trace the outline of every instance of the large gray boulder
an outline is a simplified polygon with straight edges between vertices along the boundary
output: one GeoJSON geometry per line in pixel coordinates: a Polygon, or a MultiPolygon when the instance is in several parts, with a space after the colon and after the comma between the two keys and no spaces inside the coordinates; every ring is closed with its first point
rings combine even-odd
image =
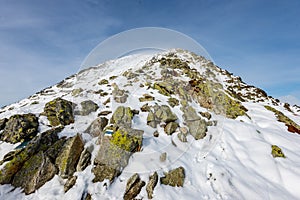
{"type": "Polygon", "coordinates": [[[158,124],[162,122],[166,123],[173,122],[177,120],[177,116],[172,112],[169,106],[165,105],[159,106],[160,105],[155,105],[152,110],[148,113],[147,120],[147,124],[152,127],[155,128],[156,128],[158,124]]]}
{"type": "Polygon", "coordinates": [[[19,115],[15,115],[11,116],[5,124],[5,127],[3,131],[0,136],[0,140],[11,143],[23,142],[23,141],[32,139],[37,133],[38,131],[38,125],[39,127],[38,119],[34,114],[28,113],[30,114],[19,115]]]}
{"type": "Polygon", "coordinates": [[[91,124],[84,132],[89,134],[93,137],[97,137],[101,135],[103,133],[103,129],[107,126],[108,122],[108,119],[104,117],[99,117],[95,119],[91,124]]]}
{"type": "Polygon", "coordinates": [[[68,125],[72,123],[74,123],[73,104],[72,102],[65,100],[61,98],[57,98],[47,103],[44,108],[44,113],[42,114],[46,115],[49,121],[51,126],[53,126],[64,125],[62,126],[68,125]]]}
{"type": "Polygon", "coordinates": [[[97,110],[99,107],[96,103],[90,100],[86,100],[86,101],[81,102],[81,106],[82,108],[80,112],[80,114],[84,116],[88,115],[93,112],[97,111],[97,110]]]}
{"type": "Polygon", "coordinates": [[[114,112],[111,119],[111,123],[112,123],[118,126],[131,127],[133,115],[133,113],[130,107],[119,106],[114,112]]]}
{"type": "Polygon", "coordinates": [[[24,189],[25,194],[29,194],[34,192],[36,190],[42,186],[48,181],[52,179],[55,174],[56,174],[57,170],[55,166],[45,154],[42,151],[32,157],[27,161],[26,161],[22,167],[15,175],[12,182],[12,185],[16,187],[20,187],[24,189]]]}

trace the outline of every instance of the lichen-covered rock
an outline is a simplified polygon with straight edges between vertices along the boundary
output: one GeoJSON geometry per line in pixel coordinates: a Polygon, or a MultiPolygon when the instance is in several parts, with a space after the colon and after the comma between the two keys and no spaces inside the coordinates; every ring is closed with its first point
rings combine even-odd
{"type": "Polygon", "coordinates": [[[84,116],[88,115],[93,112],[97,111],[97,110],[99,107],[96,103],[90,100],[86,100],[86,101],[81,102],[81,106],[82,108],[80,112],[80,114],[84,116]]]}
{"type": "Polygon", "coordinates": [[[111,183],[114,179],[114,178],[120,175],[121,171],[107,164],[96,164],[92,171],[95,176],[95,179],[94,177],[93,182],[102,182],[106,179],[110,181],[111,183]]]}
{"type": "Polygon", "coordinates": [[[44,113],[47,117],[49,121],[51,126],[53,126],[64,125],[62,126],[68,125],[72,123],[74,123],[73,106],[73,103],[69,101],[65,100],[61,98],[57,98],[47,103],[44,108],[44,113]]]}
{"type": "Polygon", "coordinates": [[[175,98],[172,98],[172,97],[168,99],[168,102],[171,107],[174,107],[179,105],[179,100],[175,98]]]}
{"type": "Polygon", "coordinates": [[[130,177],[127,183],[125,193],[123,197],[124,200],[131,200],[135,198],[140,192],[143,187],[145,186],[145,182],[141,180],[138,174],[135,174],[131,177],[130,177]]]}
{"type": "Polygon", "coordinates": [[[69,178],[68,179],[64,185],[64,192],[66,192],[74,186],[76,182],[77,178],[77,176],[73,176],[69,178]]]}
{"type": "Polygon", "coordinates": [[[300,134],[300,126],[297,124],[292,120],[286,116],[281,112],[270,106],[265,106],[266,109],[273,112],[277,118],[279,122],[283,122],[288,127],[288,131],[293,133],[297,133],[300,134]]]}
{"type": "Polygon", "coordinates": [[[3,118],[5,119],[0,119],[0,131],[4,129],[5,127],[5,125],[8,120],[7,118],[3,118]]]}
{"type": "Polygon", "coordinates": [[[182,109],[184,113],[183,117],[185,121],[185,124],[188,126],[190,134],[191,134],[196,140],[204,138],[206,136],[207,128],[206,122],[200,118],[192,106],[188,106],[188,107],[182,109]]]}
{"type": "Polygon", "coordinates": [[[178,167],[180,168],[177,168],[168,172],[166,172],[164,173],[165,177],[161,177],[160,180],[161,184],[168,185],[175,187],[175,186],[179,187],[183,187],[184,182],[185,178],[185,171],[183,167],[178,167]]]}
{"type": "Polygon", "coordinates": [[[140,108],[142,112],[149,112],[151,109],[149,105],[148,104],[147,102],[146,104],[145,104],[140,108]]]}
{"type": "Polygon", "coordinates": [[[97,84],[102,85],[104,85],[109,83],[109,81],[105,79],[103,79],[97,84]]]}
{"type": "Polygon", "coordinates": [[[146,188],[148,199],[152,199],[153,197],[153,193],[154,189],[156,186],[158,182],[158,176],[157,172],[154,172],[153,175],[152,174],[149,178],[149,181],[146,187],[146,188]]]}
{"type": "Polygon", "coordinates": [[[83,171],[87,166],[91,164],[91,156],[92,156],[90,151],[87,149],[85,149],[81,154],[81,155],[78,162],[77,167],[76,166],[77,171],[83,171]]]}
{"type": "Polygon", "coordinates": [[[171,135],[175,132],[179,125],[177,124],[179,123],[174,122],[170,122],[165,126],[164,130],[167,135],[171,135]]]}
{"type": "Polygon", "coordinates": [[[108,123],[108,119],[104,117],[100,117],[96,119],[95,119],[88,128],[83,132],[88,133],[93,137],[97,137],[102,134],[103,130],[107,125],[108,123]]]}
{"type": "Polygon", "coordinates": [[[151,111],[148,113],[147,120],[147,124],[152,127],[155,128],[161,122],[170,123],[168,122],[173,122],[177,120],[177,116],[172,112],[169,106],[165,105],[160,106],[156,105],[153,107],[153,111],[151,111]]]}
{"type": "Polygon", "coordinates": [[[160,93],[166,96],[171,96],[169,95],[173,94],[173,86],[168,82],[156,82],[155,84],[154,82],[153,89],[155,89],[159,91],[159,93],[160,93]]]}
{"type": "Polygon", "coordinates": [[[285,158],[285,156],[281,149],[281,148],[276,145],[272,145],[271,147],[272,149],[271,153],[274,158],[279,157],[285,158]]]}
{"type": "Polygon", "coordinates": [[[25,140],[29,140],[31,139],[37,134],[38,130],[39,122],[38,124],[38,119],[35,115],[30,113],[30,114],[19,115],[15,115],[11,116],[5,124],[5,127],[3,131],[0,136],[0,140],[11,143],[23,142],[25,140]]]}
{"type": "Polygon", "coordinates": [[[44,185],[47,181],[51,180],[56,173],[56,169],[54,164],[50,162],[50,160],[43,152],[39,152],[39,153],[30,158],[29,160],[25,162],[21,169],[15,175],[12,182],[12,185],[16,187],[20,187],[24,189],[25,194],[29,194],[32,193],[39,188],[44,185]]]}
{"type": "Polygon", "coordinates": [[[59,170],[59,175],[63,178],[67,178],[73,175],[73,174],[76,170],[76,167],[81,154],[84,148],[84,144],[80,135],[78,133],[77,135],[67,140],[62,149],[55,162],[55,163],[59,170]]]}
{"type": "Polygon", "coordinates": [[[111,121],[111,123],[115,124],[119,126],[131,127],[133,115],[132,111],[129,107],[119,106],[115,111],[112,116],[111,121]]]}
{"type": "Polygon", "coordinates": [[[150,101],[154,101],[155,99],[156,98],[148,94],[143,94],[143,97],[140,97],[139,100],[141,102],[150,101]]]}

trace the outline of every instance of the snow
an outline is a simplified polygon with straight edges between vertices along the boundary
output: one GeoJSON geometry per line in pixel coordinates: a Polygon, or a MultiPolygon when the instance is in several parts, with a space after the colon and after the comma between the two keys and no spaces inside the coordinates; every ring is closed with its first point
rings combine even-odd
{"type": "MultiPolygon", "coordinates": [[[[94,176],[91,171],[92,165],[81,172],[75,172],[78,177],[76,185],[65,194],[63,190],[64,180],[57,175],[34,193],[30,195],[25,196],[19,188],[15,189],[9,185],[0,185],[0,199],[12,200],[21,199],[68,199],[72,200],[81,199],[83,193],[89,192],[93,199],[121,199],[124,193],[127,179],[134,173],[138,173],[147,184],[149,175],[156,170],[161,178],[165,172],[180,166],[185,167],[186,179],[183,187],[172,187],[158,184],[154,191],[154,199],[289,199],[300,199],[300,191],[298,187],[300,180],[300,154],[299,149],[300,135],[288,132],[286,126],[278,121],[273,112],[264,109],[264,105],[268,105],[269,101],[258,103],[246,102],[242,103],[248,110],[247,114],[250,118],[245,116],[234,119],[227,119],[221,116],[213,114],[211,119],[219,121],[217,126],[209,127],[207,135],[204,139],[195,141],[189,134],[187,143],[180,142],[177,137],[177,132],[170,136],[164,134],[162,128],[158,128],[159,138],[152,137],[154,129],[146,125],[147,113],[140,112],[139,116],[135,116],[133,120],[133,128],[144,130],[143,151],[135,153],[130,159],[128,165],[123,172],[111,185],[107,182],[99,183],[91,183],[94,176]],[[272,144],[279,146],[287,158],[272,158],[271,149],[272,144]],[[167,159],[164,163],[160,161],[159,157],[163,152],[167,152],[167,159]]],[[[49,95],[39,94],[31,98],[26,99],[0,110],[0,118],[9,117],[15,114],[32,112],[37,115],[42,112],[45,104],[56,97],[61,97],[79,104],[83,101],[89,99],[97,103],[100,107],[98,111],[105,110],[114,110],[119,105],[129,106],[133,109],[138,109],[145,104],[137,99],[146,93],[150,93],[161,105],[166,104],[167,98],[156,91],[151,89],[140,88],[139,83],[144,82],[143,77],[131,86],[125,86],[128,80],[121,76],[109,82],[116,82],[121,89],[128,90],[131,94],[125,104],[119,104],[114,101],[105,106],[103,102],[108,98],[87,91],[101,89],[111,94],[111,89],[105,85],[97,85],[101,79],[108,79],[113,75],[118,75],[131,68],[135,71],[145,65],[154,55],[133,55],[110,61],[79,73],[77,77],[70,78],[66,82],[75,84],[70,88],[60,88],[56,86],[50,87],[54,92],[49,95]],[[69,92],[77,88],[81,88],[85,91],[77,97],[73,97],[69,92]],[[34,101],[38,101],[38,104],[30,105],[34,101]],[[8,109],[14,107],[13,111],[8,109]]],[[[73,137],[77,132],[82,133],[97,116],[97,112],[86,116],[75,116],[76,123],[68,126],[61,132],[60,136],[73,137]]],[[[92,138],[87,134],[82,134],[87,147],[92,148],[92,161],[100,148],[96,144],[97,138],[92,138]]],[[[193,66],[198,68],[201,73],[206,72],[202,65],[206,62],[197,60],[183,52],[179,56],[183,59],[190,59],[193,66]]],[[[300,117],[286,110],[283,106],[274,107],[299,124],[300,117]]],[[[2,142],[0,146],[0,158],[17,146],[2,142]]],[[[40,132],[49,129],[46,117],[40,116],[40,132]]],[[[182,111],[176,106],[172,111],[179,117],[178,122],[182,124],[182,111]]],[[[141,192],[137,198],[147,199],[146,187],[143,187],[141,192]]],[[[216,72],[216,79],[221,82],[228,78],[216,72]]],[[[206,111],[197,104],[192,104],[197,111],[206,111]]],[[[153,68],[154,73],[160,74],[158,69],[153,68]]],[[[148,105],[154,105],[150,101],[148,105]]]]}

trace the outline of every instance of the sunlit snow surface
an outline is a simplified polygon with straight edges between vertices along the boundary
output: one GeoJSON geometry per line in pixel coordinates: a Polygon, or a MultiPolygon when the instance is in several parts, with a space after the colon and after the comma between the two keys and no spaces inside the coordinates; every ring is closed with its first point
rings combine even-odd
{"type": "MultiPolygon", "coordinates": [[[[214,114],[212,119],[220,121],[217,126],[209,127],[208,136],[201,140],[195,141],[190,135],[187,143],[181,143],[175,134],[168,136],[161,129],[159,138],[152,137],[154,129],[146,125],[147,113],[140,112],[139,117],[133,117],[133,128],[144,129],[143,151],[133,154],[123,172],[112,184],[107,187],[102,183],[91,183],[94,176],[91,171],[92,164],[82,172],[75,172],[78,177],[76,184],[68,192],[64,194],[63,186],[66,180],[62,179],[57,175],[34,193],[26,196],[19,188],[15,189],[9,185],[0,185],[0,199],[10,200],[25,199],[48,200],[61,199],[80,200],[83,192],[88,192],[92,195],[92,199],[106,200],[122,199],[125,189],[127,179],[135,172],[139,173],[142,180],[148,182],[148,176],[156,170],[161,178],[164,172],[182,165],[185,169],[186,177],[184,187],[172,187],[158,184],[154,191],[154,199],[238,199],[300,199],[299,185],[300,181],[300,153],[299,149],[300,135],[288,132],[286,127],[283,123],[279,123],[273,113],[263,107],[270,102],[255,103],[247,102],[242,104],[248,109],[247,113],[251,119],[245,116],[232,120],[214,114]],[[287,158],[273,158],[271,154],[271,147],[274,144],[279,145],[287,158]],[[159,155],[164,152],[168,154],[167,161],[162,164],[159,160],[159,155]],[[172,139],[177,147],[171,144],[172,139]],[[211,141],[209,135],[213,136],[211,141]]],[[[74,136],[77,132],[82,133],[96,117],[100,110],[114,110],[119,104],[113,102],[109,104],[110,108],[106,108],[103,104],[107,97],[99,98],[99,95],[88,91],[102,89],[110,93],[112,89],[104,85],[98,85],[99,80],[115,75],[119,75],[129,68],[139,69],[154,55],[132,55],[108,62],[80,73],[76,76],[66,81],[75,85],[69,88],[61,88],[54,86],[47,90],[54,90],[44,95],[40,94],[6,107],[1,110],[0,118],[8,117],[15,114],[32,113],[38,114],[42,112],[45,104],[57,97],[61,97],[79,104],[83,101],[89,99],[97,103],[100,107],[99,111],[86,116],[76,116],[75,123],[67,126],[59,136],[74,136]],[[72,90],[81,87],[84,91],[81,96],[74,97],[70,94],[72,90]],[[39,104],[31,105],[33,101],[39,101],[39,104]]],[[[139,102],[138,98],[147,91],[137,86],[141,82],[136,82],[133,86],[124,88],[132,94],[124,105],[138,110],[144,103],[139,102]]],[[[96,144],[96,138],[92,139],[88,134],[82,134],[87,146],[94,146],[92,161],[100,147],[96,144]]],[[[0,146],[0,159],[7,153],[15,148],[18,144],[13,145],[2,142],[0,146]]],[[[275,107],[299,124],[300,120],[299,113],[292,114],[280,106],[275,107]]],[[[40,117],[40,132],[49,129],[46,117],[40,117]]],[[[122,90],[127,81],[125,77],[120,76],[116,79],[111,81],[117,83],[122,90]]],[[[167,98],[153,90],[153,96],[163,104],[167,104],[167,98]]],[[[179,117],[178,122],[182,124],[182,111],[175,107],[172,111],[179,117]]],[[[142,190],[137,198],[147,199],[146,186],[142,190]]],[[[191,63],[201,71],[201,63],[191,63]]],[[[225,78],[217,74],[217,78],[221,81],[225,78]]],[[[199,105],[197,111],[204,110],[199,105]]]]}

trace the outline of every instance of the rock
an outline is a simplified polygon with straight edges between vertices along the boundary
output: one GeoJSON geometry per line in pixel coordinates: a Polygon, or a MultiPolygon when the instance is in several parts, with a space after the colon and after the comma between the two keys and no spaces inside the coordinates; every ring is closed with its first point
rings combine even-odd
{"type": "Polygon", "coordinates": [[[159,132],[157,131],[156,130],[153,134],[154,137],[158,137],[159,136],[159,132]]]}
{"type": "Polygon", "coordinates": [[[165,162],[167,158],[167,153],[165,152],[160,155],[160,160],[161,162],[165,162]]]}
{"type": "Polygon", "coordinates": [[[97,164],[92,170],[92,171],[95,176],[95,178],[93,180],[94,184],[96,182],[102,182],[106,179],[107,179],[111,182],[113,181],[115,177],[119,176],[121,172],[117,169],[113,167],[109,167],[111,166],[108,164],[97,164]]]}
{"type": "Polygon", "coordinates": [[[149,177],[149,181],[146,187],[146,188],[148,199],[152,199],[153,197],[153,193],[154,189],[156,186],[158,182],[158,176],[157,172],[153,172],[155,173],[149,177]]]}
{"type": "Polygon", "coordinates": [[[156,98],[148,94],[143,94],[143,97],[140,97],[139,100],[141,102],[150,101],[154,101],[155,99],[156,98]]]}
{"type": "Polygon", "coordinates": [[[23,142],[23,141],[32,139],[37,133],[38,131],[38,125],[39,127],[38,119],[35,115],[30,113],[31,114],[18,115],[14,115],[9,118],[5,124],[5,127],[3,131],[0,136],[0,140],[11,143],[23,142]]]}
{"type": "Polygon", "coordinates": [[[140,192],[142,188],[143,187],[145,186],[145,182],[141,180],[138,174],[134,174],[132,177],[131,176],[127,182],[126,189],[125,193],[123,197],[124,200],[131,200],[135,198],[140,192]]]}
{"type": "Polygon", "coordinates": [[[156,82],[158,83],[154,83],[153,88],[154,89],[158,90],[159,92],[160,93],[166,96],[171,96],[169,95],[173,94],[173,88],[171,84],[167,82],[156,82]]]}
{"type": "Polygon", "coordinates": [[[108,115],[112,113],[112,111],[102,111],[97,115],[100,116],[104,116],[108,115]]]}
{"type": "Polygon", "coordinates": [[[93,137],[97,137],[102,134],[104,128],[106,127],[108,123],[108,119],[104,117],[98,117],[100,118],[95,119],[91,124],[84,132],[89,134],[93,137]]]}
{"type": "Polygon", "coordinates": [[[85,149],[81,154],[76,168],[78,172],[79,171],[83,171],[87,166],[91,164],[91,156],[92,156],[88,149],[85,149]]]}
{"type": "Polygon", "coordinates": [[[180,132],[181,133],[186,136],[188,135],[188,129],[185,127],[181,127],[179,128],[180,132]]]}
{"type": "Polygon", "coordinates": [[[74,123],[73,107],[73,103],[69,101],[65,100],[61,98],[57,98],[47,103],[44,108],[44,113],[47,117],[49,121],[51,126],[66,125],[70,125],[68,124],[74,123]]]}
{"type": "Polygon", "coordinates": [[[274,158],[279,157],[286,158],[280,147],[279,147],[276,145],[272,145],[271,148],[272,148],[272,152],[271,153],[274,158]]]}
{"type": "Polygon", "coordinates": [[[208,119],[209,121],[211,118],[211,114],[208,112],[200,112],[201,116],[202,116],[208,119]]]}
{"type": "Polygon", "coordinates": [[[77,96],[84,90],[81,88],[76,88],[78,89],[73,89],[72,92],[72,96],[77,96]]]}
{"type": "Polygon", "coordinates": [[[179,132],[177,136],[178,138],[181,142],[187,142],[187,138],[186,135],[181,132],[180,133],[179,132]]]}
{"type": "Polygon", "coordinates": [[[76,167],[82,151],[83,151],[84,144],[80,135],[78,133],[77,135],[67,140],[62,149],[55,162],[55,163],[59,170],[59,175],[63,178],[67,178],[73,175],[73,174],[76,170],[76,167]]]}
{"type": "Polygon", "coordinates": [[[56,173],[56,169],[54,165],[50,161],[50,160],[43,152],[39,152],[39,153],[30,158],[29,160],[25,162],[21,169],[15,175],[12,182],[12,185],[16,187],[20,187],[24,189],[25,194],[29,194],[32,193],[39,188],[44,185],[47,181],[51,180],[56,173]]]}
{"type": "Polygon", "coordinates": [[[118,126],[131,127],[132,122],[133,114],[130,108],[129,107],[119,106],[115,111],[112,116],[111,121],[111,123],[118,125],[118,126]]]}
{"type": "Polygon", "coordinates": [[[0,119],[0,131],[4,129],[5,127],[5,125],[8,120],[7,118],[3,118],[5,119],[0,119]]]}
{"type": "Polygon", "coordinates": [[[207,126],[205,120],[202,120],[197,114],[193,107],[189,106],[183,109],[184,114],[183,117],[185,121],[185,124],[188,126],[190,134],[197,140],[200,139],[204,138],[206,136],[207,126]]]}
{"type": "Polygon", "coordinates": [[[171,122],[169,123],[165,126],[164,130],[167,135],[171,135],[175,132],[178,127],[178,123],[175,122],[171,122]]]}
{"type": "Polygon", "coordinates": [[[85,200],[92,200],[92,197],[90,193],[87,193],[84,199],[85,200]]]}
{"type": "Polygon", "coordinates": [[[148,104],[147,102],[146,104],[145,104],[140,108],[142,112],[149,112],[151,109],[149,105],[148,104]]]}
{"type": "Polygon", "coordinates": [[[82,111],[81,109],[80,114],[84,116],[88,115],[93,112],[97,111],[97,110],[99,107],[96,103],[90,100],[86,100],[86,101],[81,102],[82,111]]]}
{"type": "Polygon", "coordinates": [[[177,120],[177,116],[172,112],[169,106],[165,105],[160,106],[156,105],[155,105],[152,111],[149,112],[147,118],[147,125],[152,126],[150,127],[156,128],[159,123],[160,125],[160,122],[164,122],[166,123],[173,122],[177,120]]]}
{"type": "Polygon", "coordinates": [[[168,102],[171,107],[174,107],[179,105],[179,100],[175,99],[177,98],[172,98],[172,97],[168,99],[168,102]]]}
{"type": "Polygon", "coordinates": [[[45,153],[49,158],[51,161],[51,162],[55,163],[55,161],[58,155],[61,151],[66,141],[66,139],[65,138],[61,138],[48,148],[45,153]]]}
{"type": "Polygon", "coordinates": [[[75,185],[77,178],[77,176],[73,176],[69,178],[66,182],[64,186],[64,191],[65,193],[75,185]]]}
{"type": "Polygon", "coordinates": [[[161,177],[160,180],[161,184],[173,186],[172,187],[178,186],[176,187],[183,187],[184,182],[185,178],[185,171],[183,167],[179,167],[166,173],[166,172],[164,173],[165,177],[161,177]]]}
{"type": "Polygon", "coordinates": [[[124,90],[118,89],[120,88],[116,85],[118,84],[114,84],[112,85],[114,88],[113,92],[112,90],[112,94],[114,98],[114,100],[118,103],[125,103],[127,100],[128,96],[127,92],[129,92],[124,90]]]}
{"type": "Polygon", "coordinates": [[[108,80],[104,79],[103,79],[97,84],[101,85],[108,84],[110,82],[108,80]]]}

